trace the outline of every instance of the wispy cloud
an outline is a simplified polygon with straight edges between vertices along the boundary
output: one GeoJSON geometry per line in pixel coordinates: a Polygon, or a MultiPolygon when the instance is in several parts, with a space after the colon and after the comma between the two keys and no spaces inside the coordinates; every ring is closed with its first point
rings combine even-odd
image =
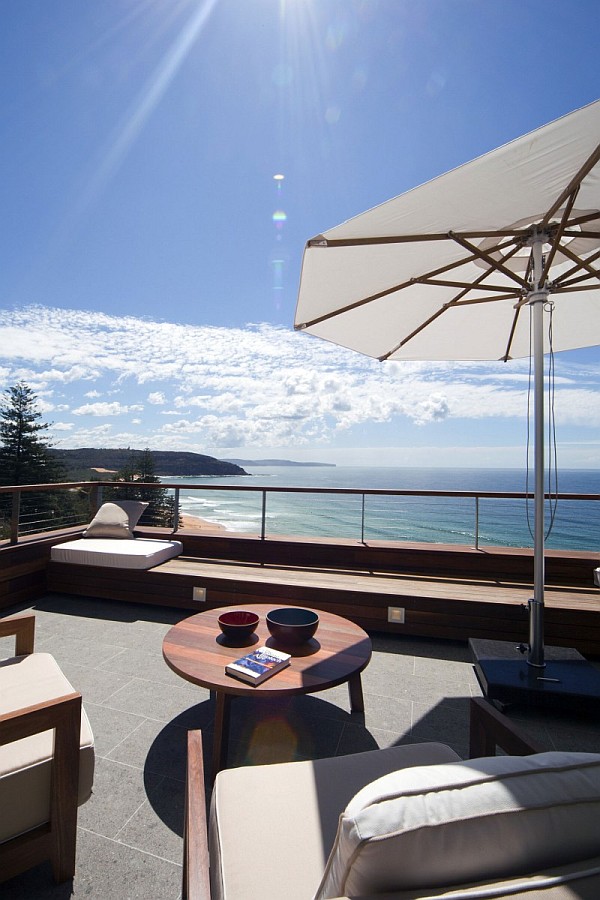
{"type": "MultiPolygon", "coordinates": [[[[523,419],[526,414],[526,360],[508,364],[389,363],[385,365],[288,329],[267,324],[235,328],[185,325],[135,318],[34,306],[19,310],[0,311],[0,388],[22,380],[32,385],[52,413],[62,445],[145,446],[167,449],[189,449],[325,445],[343,433],[393,421],[422,426],[460,419],[466,421],[523,419]]],[[[581,370],[559,360],[555,408],[558,421],[567,425],[600,426],[600,371],[590,364],[581,370]]]]}

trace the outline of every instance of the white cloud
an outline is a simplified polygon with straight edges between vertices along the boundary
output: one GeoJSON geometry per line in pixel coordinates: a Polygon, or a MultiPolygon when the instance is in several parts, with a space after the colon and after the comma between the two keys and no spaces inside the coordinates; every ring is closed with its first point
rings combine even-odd
{"type": "MultiPolygon", "coordinates": [[[[518,422],[521,436],[527,409],[527,360],[507,364],[396,362],[383,364],[285,328],[265,324],[236,328],[184,325],[71,310],[32,307],[0,313],[0,376],[7,386],[22,378],[45,393],[45,411],[61,410],[61,427],[71,446],[144,446],[193,449],[251,447],[297,447],[342,440],[353,431],[387,427],[388,422],[409,431],[414,426],[442,429],[459,420],[470,426],[493,419],[503,423],[518,422]],[[97,429],[83,426],[84,416],[107,420],[97,429]],[[128,419],[124,429],[114,421],[128,419]]],[[[557,355],[556,416],[562,427],[600,427],[600,365],[575,366],[557,355]]]]}
{"type": "Polygon", "coordinates": [[[72,410],[74,415],[88,415],[102,417],[123,415],[129,411],[130,407],[123,405],[116,401],[112,402],[102,402],[83,405],[72,410]]]}

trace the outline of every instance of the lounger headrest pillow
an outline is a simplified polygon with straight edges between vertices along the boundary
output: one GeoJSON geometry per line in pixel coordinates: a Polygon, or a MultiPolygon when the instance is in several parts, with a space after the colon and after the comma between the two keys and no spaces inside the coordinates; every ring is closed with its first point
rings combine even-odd
{"type": "Polygon", "coordinates": [[[83,537],[92,538],[134,539],[133,530],[148,503],[125,500],[121,501],[107,502],[102,505],[84,533],[83,537]]]}

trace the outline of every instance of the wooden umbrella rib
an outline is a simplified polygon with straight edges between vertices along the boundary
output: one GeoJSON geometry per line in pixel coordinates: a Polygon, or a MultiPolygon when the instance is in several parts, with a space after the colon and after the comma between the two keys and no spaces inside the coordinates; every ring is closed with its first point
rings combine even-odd
{"type": "MultiPolygon", "coordinates": [[[[470,291],[477,287],[477,282],[462,282],[426,277],[419,277],[414,280],[419,283],[434,286],[460,288],[470,291]]],[[[480,289],[504,294],[507,290],[507,286],[485,284],[480,289]]]]}
{"type": "Polygon", "coordinates": [[[353,238],[329,238],[325,236],[320,236],[307,241],[307,249],[320,249],[320,250],[362,246],[368,247],[372,246],[403,243],[434,242],[447,240],[450,234],[453,238],[460,237],[466,240],[497,238],[508,238],[512,239],[527,238],[530,233],[529,229],[517,229],[506,229],[480,230],[472,231],[415,234],[364,236],[353,238]]]}
{"type": "MultiPolygon", "coordinates": [[[[584,284],[576,287],[576,292],[594,291],[598,291],[598,285],[594,284],[584,284]]],[[[571,286],[561,285],[561,286],[554,288],[552,292],[554,294],[566,293],[573,292],[573,288],[571,286]]]]}
{"type": "MultiPolygon", "coordinates": [[[[389,295],[400,291],[422,280],[432,278],[453,270],[477,259],[481,258],[479,253],[469,253],[469,255],[413,278],[403,283],[397,284],[377,293],[361,299],[336,310],[331,311],[313,319],[295,326],[296,330],[304,330],[354,310],[389,295]]],[[[516,253],[521,246],[519,237],[515,237],[511,232],[502,233],[502,237],[507,237],[511,239],[505,243],[501,242],[493,248],[494,252],[504,252],[508,247],[510,251],[503,256],[503,262],[516,253]]],[[[476,285],[489,276],[489,270],[484,272],[474,283],[476,285]]],[[[320,243],[315,243],[314,248],[322,249],[324,245],[320,243]]],[[[487,232],[484,234],[497,236],[498,232],[487,232]]],[[[526,236],[529,232],[523,232],[522,237],[526,236]]],[[[467,289],[472,289],[473,285],[469,284],[467,289]]],[[[446,235],[446,240],[451,235],[446,235]]],[[[495,264],[492,268],[498,268],[495,264]]]]}
{"type": "MultiPolygon", "coordinates": [[[[590,265],[590,261],[581,259],[577,254],[573,253],[567,245],[565,245],[560,247],[560,252],[563,254],[576,264],[577,271],[585,271],[588,277],[598,277],[598,271],[590,265]]],[[[560,284],[562,280],[558,279],[558,283],[560,284]]],[[[598,253],[594,255],[597,257],[598,253]]]]}
{"type": "Polygon", "coordinates": [[[591,171],[600,159],[600,142],[569,183],[549,209],[543,219],[541,224],[543,228],[548,225],[552,217],[574,190],[578,189],[583,180],[591,171]]]}
{"type": "Polygon", "coordinates": [[[483,303],[492,303],[507,300],[515,300],[521,296],[521,292],[517,290],[500,295],[492,295],[488,297],[472,298],[462,299],[457,301],[452,305],[455,307],[460,306],[473,305],[483,303]]]}
{"type": "Polygon", "coordinates": [[[512,346],[513,341],[516,330],[517,323],[523,307],[522,306],[518,306],[513,317],[513,320],[504,356],[502,357],[502,361],[507,362],[510,358],[510,350],[512,346]]]}
{"type": "Polygon", "coordinates": [[[583,260],[579,257],[576,258],[576,264],[557,278],[554,282],[555,285],[566,287],[588,279],[589,277],[596,278],[600,277],[600,272],[596,269],[592,268],[592,264],[600,257],[600,249],[585,260],[583,260]],[[585,268],[585,274],[579,275],[578,279],[572,277],[581,272],[585,268]]]}
{"type": "Polygon", "coordinates": [[[414,277],[402,283],[392,285],[392,286],[374,294],[370,295],[338,309],[324,314],[309,321],[296,326],[296,330],[304,330],[359,308],[372,302],[403,290],[424,279],[428,279],[460,267],[473,260],[474,256],[470,255],[468,257],[457,260],[438,268],[425,273],[421,276],[414,277]]]}
{"type": "MultiPolygon", "coordinates": [[[[491,270],[486,270],[472,283],[468,285],[455,297],[438,310],[426,321],[384,355],[378,357],[379,361],[385,361],[402,347],[404,346],[432,322],[449,309],[465,305],[472,305],[476,303],[483,303],[496,302],[502,299],[513,299],[520,295],[521,291],[509,293],[501,296],[495,295],[485,298],[465,298],[470,291],[481,288],[481,284],[488,276],[491,270]]],[[[503,258],[503,262],[511,257],[518,251],[520,243],[516,243],[503,258]]],[[[499,245],[494,250],[505,249],[499,245]]]]}
{"type": "Polygon", "coordinates": [[[451,232],[450,235],[456,242],[479,258],[486,262],[491,268],[496,270],[507,276],[510,280],[514,281],[523,288],[527,286],[525,281],[515,273],[505,267],[502,262],[494,259],[489,252],[482,251],[458,234],[451,232]]]}
{"type": "Polygon", "coordinates": [[[569,199],[564,211],[560,224],[553,238],[550,252],[547,255],[542,274],[540,278],[540,284],[544,285],[560,244],[562,237],[576,198],[579,188],[578,184],[569,197],[569,199]]]}

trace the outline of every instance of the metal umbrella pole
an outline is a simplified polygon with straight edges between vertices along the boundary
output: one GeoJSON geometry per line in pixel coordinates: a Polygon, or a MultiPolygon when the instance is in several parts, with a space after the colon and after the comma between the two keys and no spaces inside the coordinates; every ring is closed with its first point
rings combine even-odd
{"type": "Polygon", "coordinates": [[[534,598],[529,600],[529,646],[527,660],[529,665],[541,668],[545,667],[544,652],[544,625],[543,620],[544,602],[545,564],[544,556],[545,544],[544,451],[544,309],[550,292],[547,287],[539,284],[543,271],[543,247],[545,236],[537,230],[532,239],[532,267],[534,288],[528,297],[528,302],[533,308],[534,402],[534,598]]]}

